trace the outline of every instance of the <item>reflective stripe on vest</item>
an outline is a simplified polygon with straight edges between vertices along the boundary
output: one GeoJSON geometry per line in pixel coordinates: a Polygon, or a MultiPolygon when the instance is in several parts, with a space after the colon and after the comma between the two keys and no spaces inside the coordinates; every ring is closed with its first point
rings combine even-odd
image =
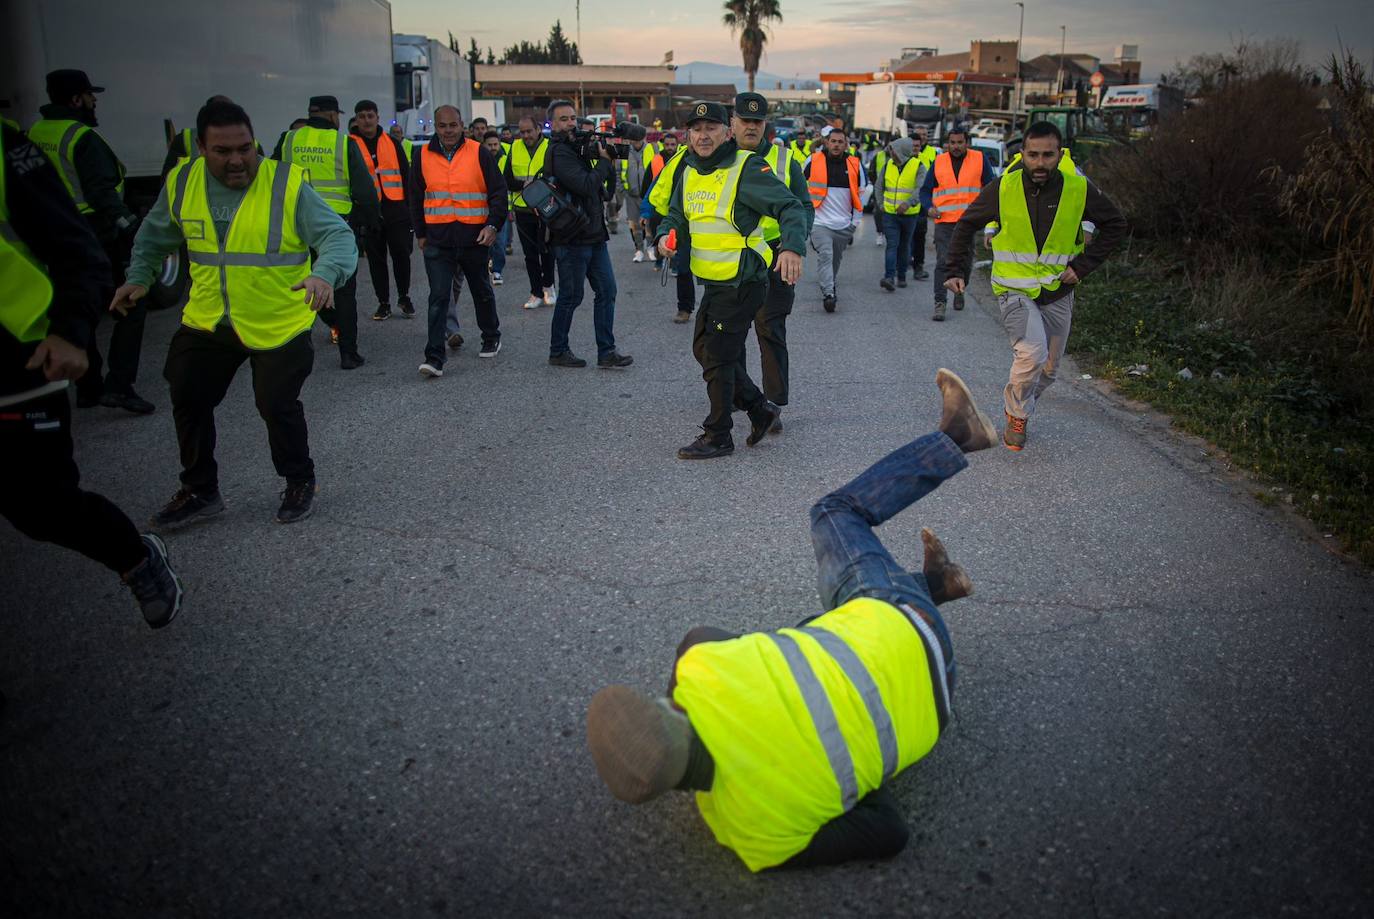
{"type": "Polygon", "coordinates": [[[753,871],[782,863],[806,847],[819,828],[845,812],[875,788],[928,753],[938,739],[946,697],[940,652],[932,659],[929,647],[939,648],[924,621],[914,627],[906,612],[882,601],[861,597],[814,620],[805,627],[694,645],[676,662],[673,696],[715,761],[712,789],[696,795],[701,814],[719,842],[733,849],[753,871]]]}
{"type": "MultiPolygon", "coordinates": [[[[810,173],[808,177],[808,191],[814,208],[819,209],[829,192],[827,158],[824,150],[817,150],[810,159],[810,173]]],[[[858,158],[846,156],[851,204],[855,211],[862,212],[863,206],[858,187],[859,163],[858,158]]]]}
{"type": "Polygon", "coordinates": [[[734,219],[735,200],[745,164],[754,153],[739,149],[733,164],[704,175],[689,166],[684,176],[682,195],[683,211],[688,218],[691,241],[690,268],[692,274],[706,281],[729,281],[739,274],[741,250],[753,250],[770,267],[772,262],[772,251],[764,240],[761,228],[757,227],[747,237],[741,233],[734,219]]]}
{"type": "MultiPolygon", "coordinates": [[[[644,171],[647,174],[656,155],[654,145],[646,143],[640,152],[644,171]]],[[[619,160],[618,166],[622,189],[629,191],[628,174],[628,156],[619,160]]],[[[629,152],[634,152],[632,147],[629,152]]]]}
{"type": "MultiPolygon", "coordinates": [[[[908,159],[899,170],[893,162],[889,160],[884,167],[884,192],[882,205],[885,213],[896,214],[899,206],[907,203],[916,195],[917,179],[921,163],[913,157],[908,159]]],[[[919,212],[919,208],[907,209],[906,213],[919,212]]]]}
{"type": "Polygon", "coordinates": [[[352,209],[347,135],[340,131],[307,126],[287,133],[282,145],[282,161],[303,168],[306,180],[334,211],[342,216],[348,215],[352,209]]]}
{"type": "Polygon", "coordinates": [[[48,315],[53,289],[45,268],[35,259],[27,246],[19,237],[10,223],[6,193],[4,137],[0,131],[0,325],[22,343],[38,342],[46,337],[49,325],[48,315]]]}
{"type": "Polygon", "coordinates": [[[426,187],[423,204],[425,223],[432,224],[459,222],[472,225],[486,224],[489,213],[486,183],[479,156],[480,144],[466,140],[459,146],[451,160],[441,153],[436,153],[427,143],[421,153],[422,171],[426,187]]]}
{"type": "MultiPolygon", "coordinates": [[[[791,163],[790,157],[784,157],[782,147],[776,144],[768,144],[768,152],[762,155],[777,178],[782,181],[784,185],[788,185],[788,173],[791,163]]],[[[766,242],[770,243],[781,238],[780,223],[774,218],[763,214],[760,218],[759,227],[766,242]]]]}
{"type": "Polygon", "coordinates": [[[667,163],[650,193],[650,203],[654,210],[661,216],[668,216],[672,190],[677,171],[687,151],[685,144],[677,152],[667,163]]]}
{"type": "Polygon", "coordinates": [[[379,133],[377,140],[377,155],[375,165],[373,157],[367,147],[365,138],[356,134],[350,135],[360,150],[380,200],[404,201],[404,190],[401,167],[394,142],[387,136],[379,133]]]}
{"type": "Polygon", "coordinates": [[[1062,270],[1081,248],[1080,236],[1083,213],[1086,205],[1087,179],[1077,174],[1062,176],[1063,187],[1052,225],[1041,250],[1037,246],[1025,198],[1025,169],[1004,174],[999,185],[999,208],[1001,228],[991,241],[993,256],[991,280],[995,294],[1017,292],[1034,299],[1044,290],[1058,290],[1062,270]]]}
{"type": "Polygon", "coordinates": [[[211,332],[222,322],[228,322],[245,346],[256,351],[277,348],[311,327],[314,317],[301,292],[290,289],[310,275],[309,250],[297,231],[297,205],[306,177],[301,168],[267,159],[259,160],[257,174],[238,205],[224,237],[220,237],[210,209],[205,158],[180,163],[169,177],[169,213],[186,240],[192,287],[181,319],[185,326],[211,332]]]}
{"type": "MultiPolygon", "coordinates": [[[[92,129],[81,122],[69,119],[45,119],[35,123],[28,131],[29,139],[44,152],[54,164],[65,186],[82,214],[94,214],[94,208],[87,203],[73,159],[72,152],[76,144],[92,129]]],[[[121,180],[116,190],[122,197],[123,189],[123,168],[120,164],[121,180]]]]}
{"type": "Polygon", "coordinates": [[[939,223],[956,223],[967,208],[977,197],[981,189],[981,180],[983,168],[983,153],[971,149],[965,154],[957,178],[954,174],[951,155],[947,153],[939,154],[934,161],[935,185],[932,197],[932,203],[939,213],[935,220],[939,223]]]}
{"type": "MultiPolygon", "coordinates": [[[[512,177],[517,180],[528,181],[542,172],[549,141],[545,138],[541,138],[532,155],[523,139],[512,144],[509,163],[512,177]]],[[[528,206],[519,192],[514,192],[511,201],[513,206],[528,210],[528,206]]]]}

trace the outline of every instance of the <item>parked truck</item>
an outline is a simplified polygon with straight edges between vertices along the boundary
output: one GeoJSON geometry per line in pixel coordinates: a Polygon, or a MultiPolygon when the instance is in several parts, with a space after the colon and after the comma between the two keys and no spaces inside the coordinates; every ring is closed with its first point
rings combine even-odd
{"type": "Polygon", "coordinates": [[[433,132],[433,114],[436,107],[447,104],[456,105],[466,120],[473,117],[471,66],[445,43],[422,35],[398,34],[392,38],[396,117],[394,123],[400,125],[405,136],[414,139],[428,138],[433,132]]]}
{"type": "Polygon", "coordinates": [[[946,111],[932,83],[875,82],[859,85],[856,90],[854,109],[854,127],[860,131],[877,131],[888,137],[909,137],[919,127],[925,127],[929,142],[937,145],[943,137],[946,111]]]}
{"type": "MultiPolygon", "coordinates": [[[[328,4],[303,0],[238,0],[230,13],[223,7],[180,0],[143,0],[133,5],[104,0],[17,0],[0,5],[0,34],[5,38],[0,60],[0,111],[26,128],[39,118],[39,107],[48,102],[44,75],[53,69],[74,68],[86,71],[93,83],[106,89],[98,97],[98,129],[126,167],[125,198],[136,212],[151,205],[161,189],[161,169],[171,137],[184,128],[194,128],[196,114],[209,95],[226,94],[248,112],[260,143],[270,152],[279,135],[294,119],[305,116],[310,96],[332,93],[350,110],[354,101],[365,98],[376,101],[383,119],[392,116],[391,7],[385,0],[333,0],[328,4]]],[[[188,283],[184,257],[171,257],[151,297],[156,305],[178,303],[188,283]]]]}
{"type": "Polygon", "coordinates": [[[1101,99],[1099,110],[1110,130],[1122,136],[1134,138],[1150,133],[1160,122],[1182,112],[1184,108],[1183,92],[1177,87],[1156,83],[1113,86],[1106,89],[1101,99]]]}

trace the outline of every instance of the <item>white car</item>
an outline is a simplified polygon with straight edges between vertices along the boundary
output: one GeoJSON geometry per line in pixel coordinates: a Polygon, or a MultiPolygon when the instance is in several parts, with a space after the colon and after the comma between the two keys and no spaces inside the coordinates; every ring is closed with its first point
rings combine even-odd
{"type": "Polygon", "coordinates": [[[1004,119],[984,118],[978,121],[971,130],[971,136],[975,138],[983,138],[1000,141],[1005,138],[1010,128],[1010,123],[1004,119]]]}

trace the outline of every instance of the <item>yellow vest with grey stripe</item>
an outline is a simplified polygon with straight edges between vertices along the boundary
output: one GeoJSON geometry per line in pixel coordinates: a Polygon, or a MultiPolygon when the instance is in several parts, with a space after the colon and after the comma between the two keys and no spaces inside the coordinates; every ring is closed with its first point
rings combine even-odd
{"type": "MultiPolygon", "coordinates": [[[[9,220],[4,162],[5,156],[2,133],[0,136],[0,324],[21,343],[37,342],[46,337],[49,324],[48,315],[53,289],[45,267],[40,264],[14,230],[9,220]]],[[[5,123],[17,129],[16,125],[4,118],[5,123]]]]}
{"type": "Polygon", "coordinates": [[[675,154],[668,160],[655,182],[649,196],[650,204],[660,216],[668,216],[672,190],[677,170],[683,162],[688,148],[684,143],[675,154]]]}
{"type": "Polygon", "coordinates": [[[673,700],[682,707],[714,762],[712,789],[697,794],[698,807],[718,842],[735,851],[752,872],[779,865],[803,850],[820,827],[854,807],[861,798],[931,751],[950,712],[944,658],[931,628],[914,610],[860,597],[816,619],[805,627],[694,645],[678,660],[673,700]]]}
{"type": "MultiPolygon", "coordinates": [[[[54,164],[65,186],[82,214],[94,214],[94,208],[87,203],[75,165],[73,155],[76,144],[88,133],[94,132],[89,126],[71,119],[41,119],[32,126],[27,133],[31,141],[41,149],[54,164]]],[[[125,166],[116,159],[121,179],[116,187],[116,193],[123,197],[125,166]]]]}
{"type": "Polygon", "coordinates": [[[282,162],[301,167],[305,172],[306,180],[334,211],[344,217],[352,211],[352,200],[350,192],[349,140],[345,132],[306,126],[287,133],[282,143],[282,162]]]}
{"type": "Polygon", "coordinates": [[[690,269],[693,275],[706,281],[722,282],[731,280],[738,274],[741,249],[751,249],[763,260],[766,267],[772,264],[772,251],[765,241],[761,227],[757,227],[746,237],[734,223],[734,206],[744,166],[753,153],[739,149],[733,164],[727,167],[723,164],[711,173],[702,174],[689,164],[684,175],[682,192],[683,212],[688,219],[691,240],[690,269]]]}
{"type": "Polygon", "coordinates": [[[1024,169],[1004,174],[1000,180],[999,201],[1000,229],[990,242],[993,252],[990,280],[995,294],[1020,293],[1033,300],[1043,291],[1055,291],[1061,284],[1059,276],[1075,255],[1082,251],[1082,221],[1086,203],[1087,179],[1078,173],[1062,173],[1063,189],[1053,222],[1042,249],[1038,249],[1025,198],[1024,184],[1027,173],[1024,169]]]}
{"type": "MultiPolygon", "coordinates": [[[[767,152],[763,154],[756,154],[763,156],[776,177],[785,185],[789,184],[790,157],[785,155],[783,147],[779,145],[769,143],[767,152]]],[[[759,227],[766,242],[771,243],[781,238],[780,224],[775,218],[765,215],[760,217],[759,227]]]]}
{"type": "Polygon", "coordinates": [[[170,215],[186,239],[192,288],[181,319],[185,326],[211,332],[222,322],[229,323],[245,346],[256,351],[277,348],[311,327],[314,317],[301,292],[290,289],[310,275],[308,247],[297,231],[297,207],[305,180],[304,170],[289,164],[261,158],[256,175],[234,214],[225,238],[220,239],[210,209],[205,158],[180,163],[168,177],[170,215]]]}
{"type": "MultiPolygon", "coordinates": [[[[884,213],[897,215],[899,206],[910,203],[917,193],[917,180],[921,165],[920,160],[912,156],[899,169],[894,161],[888,159],[884,166],[884,190],[882,206],[884,213]]],[[[919,212],[919,205],[913,210],[906,211],[912,214],[919,212]]]]}

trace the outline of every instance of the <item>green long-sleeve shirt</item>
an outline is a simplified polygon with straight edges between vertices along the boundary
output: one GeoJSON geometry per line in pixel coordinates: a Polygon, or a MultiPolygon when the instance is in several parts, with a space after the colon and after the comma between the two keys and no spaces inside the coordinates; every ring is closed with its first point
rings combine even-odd
{"type": "MultiPolygon", "coordinates": [[[[357,247],[354,234],[345,221],[307,184],[302,184],[296,211],[296,229],[302,240],[317,253],[310,272],[336,288],[347,281],[357,268],[357,247]]],[[[135,238],[130,267],[126,274],[127,282],[149,287],[159,274],[164,257],[177,251],[185,240],[180,228],[171,218],[165,185],[154,206],[142,223],[135,238]]],[[[207,173],[208,200],[216,231],[220,239],[225,238],[232,220],[248,189],[230,189],[207,173]]]]}
{"type": "MultiPolygon", "coordinates": [[[[756,229],[761,216],[770,216],[778,220],[780,228],[779,250],[804,255],[808,233],[808,205],[804,205],[793,190],[776,176],[761,157],[753,156],[747,161],[742,171],[735,201],[734,220],[740,232],[747,235],[756,229]]],[[[701,160],[690,150],[672,190],[668,214],[659,225],[655,242],[676,229],[678,251],[690,251],[690,222],[683,211],[683,183],[687,166],[704,175],[733,164],[738,146],[731,140],[723,144],[708,158],[701,160]]],[[[706,283],[733,286],[766,280],[768,268],[757,254],[745,248],[741,251],[739,271],[732,280],[706,283]]]]}

